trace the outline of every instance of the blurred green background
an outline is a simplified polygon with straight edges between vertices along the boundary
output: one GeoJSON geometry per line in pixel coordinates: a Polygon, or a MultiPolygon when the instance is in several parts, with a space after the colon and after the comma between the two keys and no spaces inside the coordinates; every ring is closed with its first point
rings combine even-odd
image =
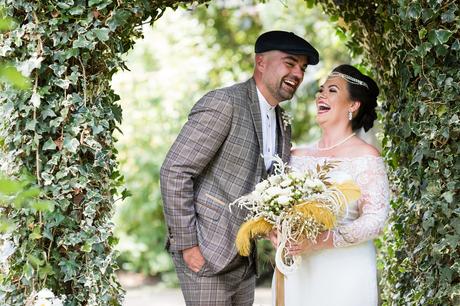
{"type": "MultiPolygon", "coordinates": [[[[352,59],[346,47],[347,37],[336,30],[334,21],[316,7],[305,10],[306,2],[301,0],[284,1],[271,1],[264,4],[253,1],[214,1],[207,6],[192,8],[179,8],[175,11],[168,9],[154,26],[144,25],[144,39],[138,41],[126,58],[129,71],[121,71],[113,77],[113,88],[120,95],[123,114],[122,134],[117,134],[119,158],[127,186],[132,196],[117,204],[115,217],[116,233],[120,240],[118,247],[120,253],[119,264],[122,269],[160,278],[166,284],[174,285],[177,281],[171,259],[164,249],[165,228],[159,184],[159,170],[167,151],[184,123],[192,106],[203,94],[212,89],[247,80],[253,74],[253,44],[260,33],[276,29],[291,31],[305,38],[320,51],[320,63],[307,69],[303,83],[292,100],[281,105],[293,115],[293,145],[305,144],[319,137],[319,131],[314,122],[314,97],[319,85],[330,70],[340,63],[359,63],[359,58],[352,59]]],[[[272,263],[272,248],[268,242],[260,241],[258,247],[260,252],[262,276],[260,282],[266,281],[271,277],[272,263]]]]}

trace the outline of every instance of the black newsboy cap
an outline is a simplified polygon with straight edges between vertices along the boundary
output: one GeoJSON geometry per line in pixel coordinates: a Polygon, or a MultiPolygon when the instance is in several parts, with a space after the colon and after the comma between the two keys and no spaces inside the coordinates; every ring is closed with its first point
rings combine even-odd
{"type": "Polygon", "coordinates": [[[256,41],[255,46],[255,53],[260,53],[273,50],[277,50],[282,51],[286,53],[297,55],[306,55],[308,59],[308,65],[316,65],[319,61],[319,55],[317,50],[309,43],[304,39],[298,36],[291,32],[281,31],[270,31],[260,35],[256,41]]]}

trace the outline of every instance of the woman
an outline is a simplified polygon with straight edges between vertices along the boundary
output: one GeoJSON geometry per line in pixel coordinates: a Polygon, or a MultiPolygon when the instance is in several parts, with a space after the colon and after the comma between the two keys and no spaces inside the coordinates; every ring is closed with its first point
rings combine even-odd
{"type": "MultiPolygon", "coordinates": [[[[335,230],[319,234],[316,244],[307,241],[287,247],[291,255],[302,255],[302,262],[299,269],[285,277],[285,306],[298,306],[370,306],[378,304],[378,297],[375,249],[372,240],[380,234],[387,218],[389,207],[389,193],[387,176],[383,160],[376,148],[357,137],[354,132],[362,128],[366,131],[371,128],[376,117],[375,107],[379,91],[375,82],[350,65],[341,65],[333,70],[326,81],[320,88],[316,99],[317,111],[317,121],[322,131],[321,139],[313,146],[292,150],[291,167],[299,171],[315,168],[317,164],[322,164],[326,161],[338,161],[337,167],[333,170],[348,173],[360,187],[362,195],[358,201],[349,204],[347,214],[340,220],[335,230]]],[[[276,244],[276,236],[271,240],[276,244]]]]}

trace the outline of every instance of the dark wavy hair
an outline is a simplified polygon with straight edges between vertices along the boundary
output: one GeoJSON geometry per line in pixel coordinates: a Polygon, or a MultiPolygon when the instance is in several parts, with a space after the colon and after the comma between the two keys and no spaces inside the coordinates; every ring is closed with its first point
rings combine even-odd
{"type": "Polygon", "coordinates": [[[379,94],[379,89],[375,81],[371,78],[363,74],[357,69],[350,65],[345,64],[337,67],[332,72],[338,72],[349,76],[364,82],[368,85],[369,89],[364,86],[347,82],[349,95],[351,100],[361,102],[357,115],[352,119],[352,129],[355,130],[362,128],[367,132],[372,127],[377,116],[376,112],[377,102],[377,97],[379,94]]]}

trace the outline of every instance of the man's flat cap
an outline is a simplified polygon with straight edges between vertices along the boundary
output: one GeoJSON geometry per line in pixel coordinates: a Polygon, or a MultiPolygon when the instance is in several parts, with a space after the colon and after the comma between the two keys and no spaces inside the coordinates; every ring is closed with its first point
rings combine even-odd
{"type": "Polygon", "coordinates": [[[319,61],[319,55],[317,50],[309,43],[304,39],[298,36],[291,32],[281,31],[270,31],[260,35],[256,41],[255,46],[255,53],[260,53],[273,50],[278,50],[287,53],[297,55],[306,55],[308,59],[308,65],[316,65],[319,61]]]}

